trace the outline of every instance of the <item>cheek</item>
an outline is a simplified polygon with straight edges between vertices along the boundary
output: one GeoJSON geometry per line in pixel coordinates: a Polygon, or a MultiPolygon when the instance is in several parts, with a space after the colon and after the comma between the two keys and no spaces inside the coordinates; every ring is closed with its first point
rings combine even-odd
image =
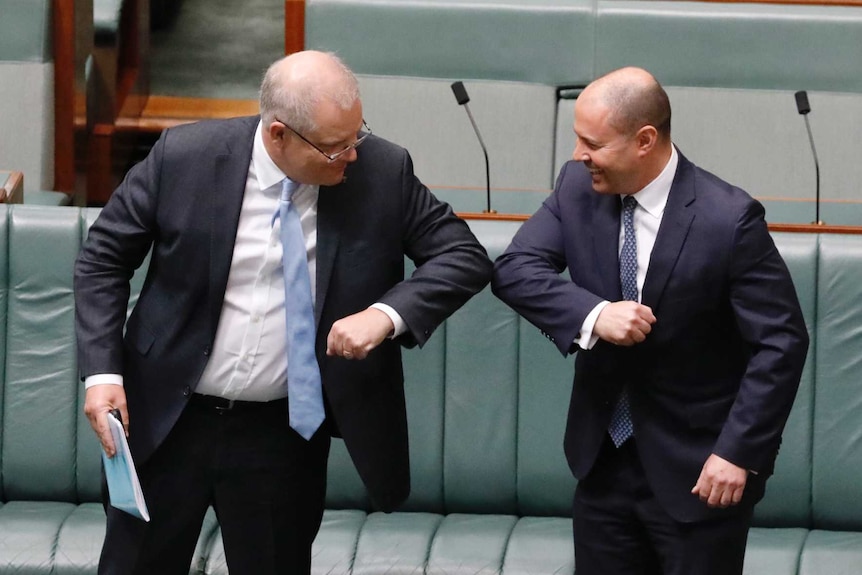
{"type": "Polygon", "coordinates": [[[599,151],[589,153],[588,158],[588,163],[592,166],[599,169],[605,169],[608,165],[607,158],[599,151]]]}

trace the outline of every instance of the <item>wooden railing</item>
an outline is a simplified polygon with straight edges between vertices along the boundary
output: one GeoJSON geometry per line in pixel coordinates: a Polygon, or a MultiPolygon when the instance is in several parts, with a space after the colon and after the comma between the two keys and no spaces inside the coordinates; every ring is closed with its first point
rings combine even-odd
{"type": "MultiPolygon", "coordinates": [[[[810,233],[843,234],[858,234],[862,235],[862,226],[844,226],[819,224],[794,224],[772,223],[767,225],[771,232],[810,233]]],[[[465,220],[521,222],[526,221],[531,216],[526,214],[503,214],[479,212],[460,212],[456,214],[465,220]]]]}
{"type": "Polygon", "coordinates": [[[832,5],[855,6],[862,6],[862,0],[698,0],[696,1],[722,3],[758,3],[781,4],[812,5],[832,5]]]}
{"type": "Polygon", "coordinates": [[[23,203],[23,174],[18,171],[8,171],[0,170],[0,203],[23,203]]]}

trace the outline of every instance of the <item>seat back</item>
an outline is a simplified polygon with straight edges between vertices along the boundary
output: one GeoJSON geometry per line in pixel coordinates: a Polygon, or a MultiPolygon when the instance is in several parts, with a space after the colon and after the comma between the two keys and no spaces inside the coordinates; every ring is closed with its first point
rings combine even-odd
{"type": "Polygon", "coordinates": [[[809,526],[811,521],[811,500],[812,432],[814,412],[814,382],[816,337],[815,323],[817,315],[817,275],[819,236],[815,234],[775,233],[773,237],[779,250],[791,273],[810,338],[808,355],[795,401],[785,429],[773,477],[768,481],[766,497],[755,509],[754,524],[758,526],[783,527],[796,526],[809,526]]]}
{"type": "Polygon", "coordinates": [[[862,235],[823,235],[820,239],[820,260],[817,280],[818,284],[814,376],[815,380],[813,437],[812,492],[813,526],[818,529],[855,530],[862,528],[862,502],[856,496],[862,471],[862,442],[860,438],[860,421],[862,417],[862,308],[862,235]]]}
{"type": "Polygon", "coordinates": [[[32,500],[77,501],[76,447],[79,385],[76,370],[74,327],[73,268],[81,237],[79,211],[75,209],[33,207],[18,204],[4,212],[8,234],[8,291],[5,386],[3,396],[2,472],[4,495],[7,500],[32,500]]]}

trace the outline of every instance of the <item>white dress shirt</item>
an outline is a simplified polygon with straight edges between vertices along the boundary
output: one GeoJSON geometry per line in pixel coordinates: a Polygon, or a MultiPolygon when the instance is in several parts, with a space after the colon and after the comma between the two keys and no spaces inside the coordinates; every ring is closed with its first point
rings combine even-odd
{"type": "MultiPolygon", "coordinates": [[[[280,219],[274,219],[285,175],[271,159],[263,144],[261,128],[259,123],[256,130],[228,279],[218,327],[209,360],[195,390],[199,393],[246,401],[269,401],[287,396],[287,357],[280,219]]],[[[313,300],[316,294],[317,209],[319,187],[315,185],[300,185],[293,194],[292,201],[298,213],[305,240],[313,300]]],[[[374,307],[387,314],[395,325],[394,338],[406,331],[406,325],[398,313],[386,304],[374,303],[374,307]]],[[[97,374],[86,378],[85,387],[104,383],[123,384],[122,376],[118,374],[97,374]]]]}
{"type": "MultiPolygon", "coordinates": [[[[654,246],[678,163],[678,155],[675,146],[671,146],[672,152],[667,164],[659,175],[644,188],[633,194],[638,202],[633,215],[636,239],[638,271],[637,276],[638,302],[640,300],[649,265],[651,253],[654,246]]],[[[575,343],[584,350],[592,349],[599,337],[592,332],[600,312],[611,302],[603,301],[594,308],[585,319],[575,343]]],[[[619,250],[621,251],[624,238],[624,232],[621,213],[619,237],[619,250]]],[[[624,200],[622,195],[620,201],[624,200]]]]}

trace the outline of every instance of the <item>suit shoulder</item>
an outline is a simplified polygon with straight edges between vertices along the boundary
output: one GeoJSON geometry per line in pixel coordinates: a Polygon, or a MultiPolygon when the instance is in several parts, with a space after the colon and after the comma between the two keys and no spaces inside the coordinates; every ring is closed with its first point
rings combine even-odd
{"type": "Polygon", "coordinates": [[[409,152],[403,147],[390,141],[372,134],[367,139],[358,150],[358,156],[360,161],[365,162],[372,162],[376,164],[392,162],[401,163],[410,158],[409,152]]]}
{"type": "Polygon", "coordinates": [[[764,212],[763,206],[746,191],[739,187],[726,181],[713,173],[692,164],[695,176],[695,182],[697,198],[703,209],[714,215],[723,214],[734,220],[738,218],[743,214],[752,210],[764,212]]]}
{"type": "Polygon", "coordinates": [[[195,149],[214,153],[223,148],[227,152],[239,142],[249,140],[253,135],[259,121],[259,116],[250,116],[227,119],[214,119],[179,125],[165,130],[161,137],[165,146],[174,149],[190,150],[195,149]]]}

